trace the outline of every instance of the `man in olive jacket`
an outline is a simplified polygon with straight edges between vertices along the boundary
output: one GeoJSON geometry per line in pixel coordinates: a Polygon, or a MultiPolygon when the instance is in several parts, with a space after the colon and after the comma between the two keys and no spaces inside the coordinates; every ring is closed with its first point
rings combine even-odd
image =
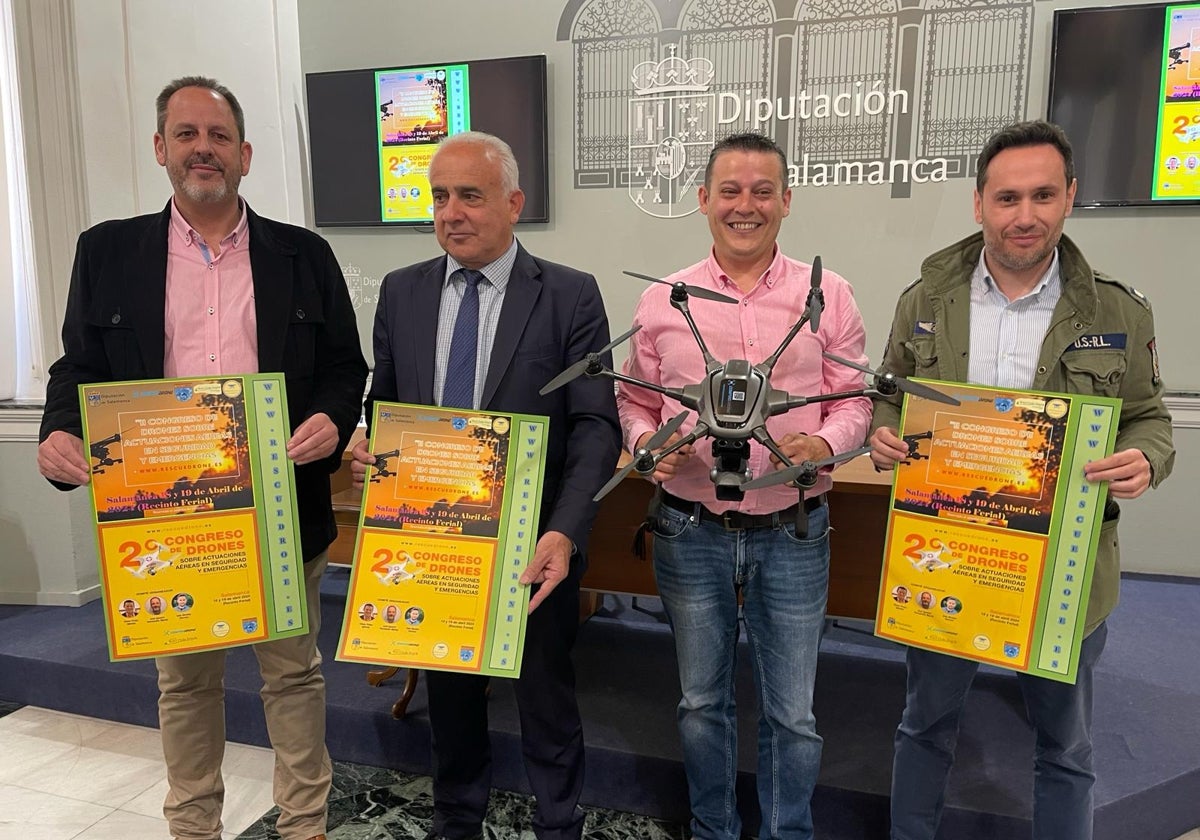
{"type": "MultiPolygon", "coordinates": [[[[1059,127],[1040,121],[1013,125],[991,137],[980,156],[974,202],[975,218],[983,230],[925,259],[919,279],[902,292],[881,366],[894,374],[1001,387],[1098,395],[1123,399],[1114,454],[1087,464],[1085,478],[1109,483],[1075,685],[1024,674],[1017,675],[1036,734],[1033,822],[1035,840],[1087,840],[1092,837],[1093,771],[1091,732],[1094,668],[1106,641],[1105,619],[1117,602],[1119,583],[1116,499],[1137,497],[1169,475],[1174,458],[1170,417],[1164,405],[1150,303],[1133,288],[1092,270],[1077,247],[1061,233],[1076,190],[1070,144],[1059,127]]],[[[893,840],[932,840],[938,828],[961,715],[978,663],[909,647],[907,702],[895,739],[891,811],[893,840]]],[[[889,469],[908,456],[908,447],[898,435],[899,403],[880,401],[874,406],[871,459],[878,469],[889,469]]]]}

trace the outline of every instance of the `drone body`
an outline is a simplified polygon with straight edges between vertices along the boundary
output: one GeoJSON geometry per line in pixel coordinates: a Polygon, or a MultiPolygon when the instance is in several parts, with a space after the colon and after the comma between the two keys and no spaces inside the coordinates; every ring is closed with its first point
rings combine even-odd
{"type": "Polygon", "coordinates": [[[782,354],[806,325],[816,334],[825,305],[821,284],[821,257],[816,257],[813,264],[805,308],[774,352],[759,364],[741,358],[720,362],[709,350],[689,308],[689,297],[724,303],[738,303],[734,299],[709,289],[678,282],[672,283],[632,272],[626,274],[672,287],[669,302],[684,317],[705,363],[702,381],[680,387],[667,387],[610,370],[601,361],[602,355],[638,332],[640,324],[599,350],[570,366],[541,390],[544,395],[580,375],[603,376],[669,397],[686,409],[664,424],[633,455],[633,459],[595,495],[597,501],[609,492],[632,470],[649,476],[661,460],[702,438],[712,438],[713,465],[710,474],[718,500],[739,501],[746,491],[789,483],[802,493],[816,484],[819,469],[869,451],[864,447],[814,462],[793,463],[767,429],[767,419],[806,405],[862,397],[887,397],[901,389],[944,402],[959,404],[931,388],[888,374],[878,373],[855,362],[826,352],[821,355],[840,365],[867,373],[875,378],[875,388],[859,387],[832,393],[794,394],[772,387],[771,376],[782,354]],[[751,439],[761,444],[785,467],[754,478],[748,466],[751,439]],[[671,441],[691,412],[695,413],[695,423],[689,432],[671,441]]]}

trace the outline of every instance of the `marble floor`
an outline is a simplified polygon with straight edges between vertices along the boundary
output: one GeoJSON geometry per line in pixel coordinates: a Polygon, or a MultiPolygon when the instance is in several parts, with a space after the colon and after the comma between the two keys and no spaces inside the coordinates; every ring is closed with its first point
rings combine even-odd
{"type": "MultiPolygon", "coordinates": [[[[166,783],[158,730],[0,702],[0,840],[169,840],[161,809],[166,783]]],[[[425,836],[432,810],[429,778],[335,761],[334,787],[330,797],[329,840],[409,840],[425,836]]],[[[265,748],[228,743],[223,770],[227,786],[223,840],[277,840],[271,794],[272,753],[265,748]]],[[[602,809],[587,809],[586,840],[685,840],[682,826],[602,809]]],[[[529,830],[530,798],[498,791],[492,798],[485,840],[534,840],[529,830]]],[[[1175,840],[1200,840],[1199,828],[1175,840]]]]}
{"type": "MultiPolygon", "coordinates": [[[[167,785],[158,730],[0,702],[0,840],[169,840],[161,806],[167,785]]],[[[334,787],[330,797],[329,840],[408,840],[425,836],[432,812],[430,778],[335,761],[334,787]]],[[[277,840],[271,790],[273,754],[265,748],[228,743],[223,767],[226,786],[223,840],[277,840]]],[[[684,840],[682,827],[639,816],[589,808],[585,836],[590,840],[684,840]]],[[[493,795],[484,837],[488,840],[534,840],[529,830],[530,798],[499,791],[493,795]]]]}

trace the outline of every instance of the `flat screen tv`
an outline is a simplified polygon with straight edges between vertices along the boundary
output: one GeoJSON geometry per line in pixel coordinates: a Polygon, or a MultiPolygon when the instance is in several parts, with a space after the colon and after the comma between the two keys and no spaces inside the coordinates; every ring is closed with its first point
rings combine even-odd
{"type": "Polygon", "coordinates": [[[547,121],[547,73],[545,56],[528,56],[305,74],[315,223],[319,226],[429,225],[434,217],[427,175],[429,158],[441,138],[470,129],[497,135],[511,145],[519,167],[521,186],[527,198],[520,222],[549,222],[549,200],[547,121]]]}
{"type": "Polygon", "coordinates": [[[1064,128],[1074,147],[1078,188],[1075,204],[1081,207],[1200,204],[1200,2],[1056,10],[1054,17],[1048,119],[1064,128]]]}

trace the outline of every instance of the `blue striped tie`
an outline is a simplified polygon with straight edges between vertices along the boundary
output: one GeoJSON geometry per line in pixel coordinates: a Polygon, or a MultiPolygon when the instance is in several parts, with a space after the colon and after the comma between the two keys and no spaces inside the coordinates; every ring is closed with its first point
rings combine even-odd
{"type": "Polygon", "coordinates": [[[464,268],[459,270],[466,284],[455,322],[448,359],[441,403],[443,407],[473,408],[477,357],[477,345],[479,321],[479,301],[478,284],[485,276],[480,272],[464,268]]]}

